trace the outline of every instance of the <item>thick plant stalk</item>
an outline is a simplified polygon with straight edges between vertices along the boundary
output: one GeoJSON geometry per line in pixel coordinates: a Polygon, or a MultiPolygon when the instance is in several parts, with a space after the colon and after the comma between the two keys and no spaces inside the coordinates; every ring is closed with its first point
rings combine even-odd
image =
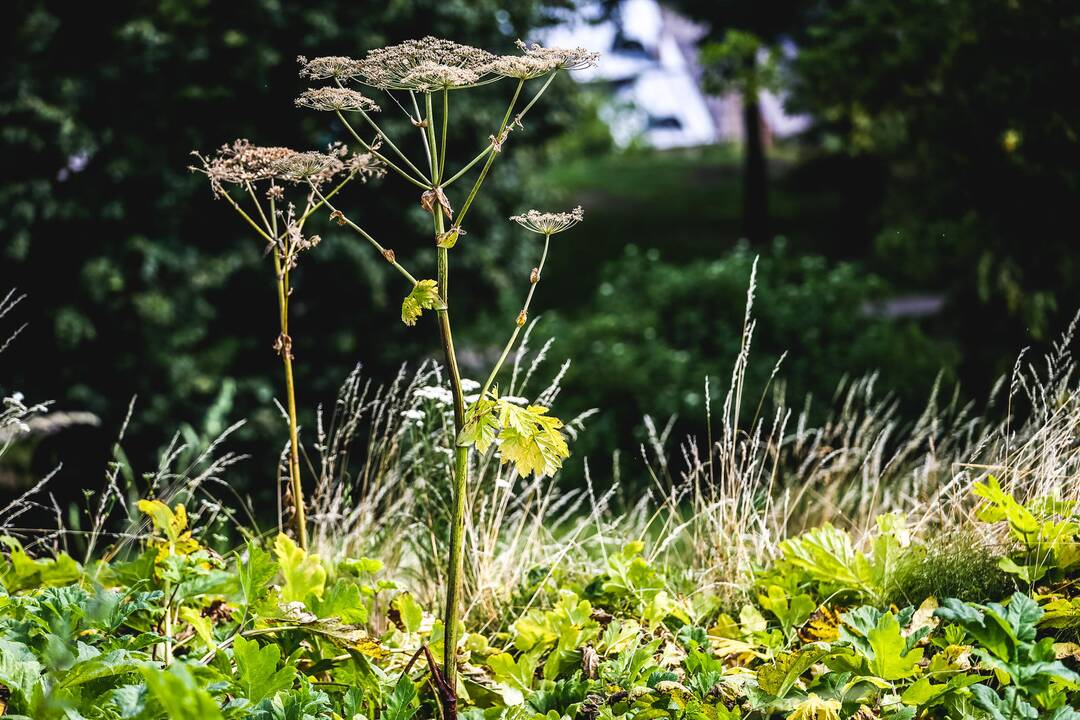
{"type": "MultiPolygon", "coordinates": [[[[468,447],[458,447],[455,442],[449,555],[448,559],[446,597],[444,612],[444,644],[443,673],[452,701],[457,699],[457,647],[459,639],[460,610],[463,581],[463,560],[464,526],[468,480],[468,447]]],[[[465,407],[460,372],[457,361],[449,313],[448,292],[449,270],[447,248],[438,247],[438,285],[443,307],[437,314],[441,338],[453,397],[455,438],[464,426],[465,407]]],[[[431,93],[425,93],[428,143],[430,151],[432,185],[438,187],[441,174],[440,160],[445,158],[445,128],[448,112],[447,93],[443,92],[443,152],[437,151],[431,93]]],[[[436,204],[433,210],[435,239],[443,235],[445,226],[442,207],[436,204]]],[[[444,710],[450,711],[457,702],[448,702],[444,710]]]]}
{"type": "Polygon", "coordinates": [[[283,269],[280,255],[275,251],[274,260],[277,277],[280,331],[277,347],[283,361],[286,389],[287,410],[289,422],[290,451],[289,456],[289,479],[294,511],[294,523],[298,544],[302,550],[308,550],[305,504],[301,478],[299,452],[297,409],[292,361],[292,344],[288,326],[288,294],[287,271],[283,269]]]}

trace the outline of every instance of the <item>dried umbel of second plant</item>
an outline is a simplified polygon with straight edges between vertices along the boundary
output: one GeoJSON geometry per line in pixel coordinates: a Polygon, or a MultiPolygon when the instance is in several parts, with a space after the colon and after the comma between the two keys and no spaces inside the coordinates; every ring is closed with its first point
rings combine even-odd
{"type": "Polygon", "coordinates": [[[309,151],[310,152],[295,153],[276,162],[273,167],[275,176],[297,183],[310,183],[317,187],[323,185],[345,169],[345,163],[335,155],[309,151]]]}
{"type": "Polygon", "coordinates": [[[272,179],[278,176],[276,168],[280,162],[298,154],[295,150],[284,147],[267,147],[254,145],[245,139],[239,139],[230,144],[225,144],[212,156],[208,158],[196,152],[192,153],[202,162],[202,167],[190,167],[191,170],[204,173],[209,179],[215,195],[219,195],[224,192],[223,184],[249,184],[272,179]]]}
{"type": "Polygon", "coordinates": [[[530,231],[547,236],[553,235],[569,229],[583,220],[583,209],[579,206],[568,212],[542,212],[535,210],[530,210],[521,215],[511,216],[510,219],[530,231]]]}

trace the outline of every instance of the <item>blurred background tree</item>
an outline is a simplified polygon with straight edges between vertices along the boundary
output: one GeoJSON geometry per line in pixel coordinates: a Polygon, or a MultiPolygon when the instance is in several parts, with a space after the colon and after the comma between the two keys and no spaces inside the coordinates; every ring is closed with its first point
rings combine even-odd
{"type": "MultiPolygon", "coordinates": [[[[292,101],[308,84],[297,75],[296,55],[352,55],[409,37],[437,34],[505,53],[542,20],[539,2],[502,3],[495,0],[397,0],[387,3],[167,0],[85,3],[15,0],[5,6],[0,93],[0,218],[5,282],[29,293],[21,312],[31,324],[6,356],[2,385],[36,398],[57,398],[57,409],[89,410],[103,418],[100,428],[65,434],[62,447],[39,446],[35,461],[41,470],[61,458],[67,461],[57,487],[95,487],[131,396],[139,396],[126,444],[135,468],[150,468],[155,453],[179,427],[194,438],[221,429],[223,417],[251,421],[239,444],[257,458],[233,477],[240,486],[251,473],[266,487],[284,436],[275,407],[274,296],[260,244],[187,168],[193,148],[208,152],[240,136],[261,144],[316,148],[348,136],[322,116],[295,108],[292,101]]],[[[333,391],[353,364],[362,360],[376,377],[395,369],[405,347],[437,355],[437,339],[422,328],[411,332],[395,320],[401,297],[371,252],[335,227],[322,228],[325,241],[305,262],[292,306],[300,404],[310,412],[333,391]]],[[[524,210],[520,184],[527,157],[511,146],[490,182],[499,186],[474,206],[467,239],[458,245],[459,265],[475,273],[462,287],[486,277],[485,291],[462,302],[490,305],[516,269],[528,273],[527,244],[510,242],[509,213],[524,210]]],[[[389,180],[349,192],[343,203],[401,255],[426,257],[428,224],[411,187],[389,180]]],[[[457,106],[452,145],[471,157],[497,125],[502,103],[462,100],[457,106]]],[[[544,99],[548,107],[563,107],[565,113],[535,112],[515,146],[523,147],[559,133],[577,95],[574,83],[562,77],[544,99]]],[[[403,132],[403,118],[386,123],[403,132]]]]}
{"type": "MultiPolygon", "coordinates": [[[[807,391],[827,399],[840,376],[881,369],[878,386],[914,410],[940,374],[979,396],[1025,345],[1042,343],[1065,326],[1080,302],[1072,225],[1080,179],[1080,106],[1071,95],[1080,58],[1080,7],[1063,0],[916,0],[900,5],[884,0],[674,0],[669,5],[708,26],[698,49],[709,92],[739,91],[745,143],[661,151],[634,143],[617,150],[603,121],[609,86],[580,86],[562,77],[503,158],[457,252],[478,294],[458,300],[490,314],[490,321],[459,341],[473,375],[520,304],[520,279],[535,260],[503,218],[528,206],[586,206],[586,223],[553,250],[538,304],[536,337],[558,336],[550,356],[574,359],[559,400],[562,416],[599,406],[575,456],[635,446],[644,414],[681,416],[679,431],[704,431],[704,377],[721,396],[735,358],[750,267],[759,253],[757,329],[748,395],[757,398],[782,352],[790,350],[777,381],[794,403],[807,391]],[[773,89],[812,121],[804,134],[786,141],[764,135],[754,98],[761,88],[773,89]],[[902,310],[909,299],[930,304],[928,313],[902,310]]],[[[258,244],[185,168],[190,149],[209,150],[243,135],[258,143],[319,147],[345,134],[290,102],[306,86],[296,75],[295,55],[359,54],[366,48],[431,33],[500,51],[561,14],[546,1],[398,0],[390,3],[130,1],[90,7],[48,0],[12,0],[3,30],[5,71],[0,83],[0,224],[7,281],[30,294],[21,311],[31,326],[6,355],[2,386],[102,416],[102,428],[34,453],[41,468],[63,456],[68,487],[91,487],[132,394],[140,395],[127,446],[142,468],[178,426],[193,437],[209,435],[237,417],[251,420],[239,447],[256,458],[232,477],[237,484],[265,483],[285,436],[271,399],[276,395],[273,300],[258,244]]],[[[310,412],[359,360],[377,380],[389,377],[403,353],[437,355],[431,334],[393,322],[398,293],[369,251],[332,227],[321,227],[324,243],[304,262],[293,307],[301,405],[310,412]]],[[[390,178],[347,195],[375,233],[424,267],[427,223],[411,189],[390,178]]],[[[484,144],[499,104],[462,100],[454,145],[470,149],[484,144]]]]}

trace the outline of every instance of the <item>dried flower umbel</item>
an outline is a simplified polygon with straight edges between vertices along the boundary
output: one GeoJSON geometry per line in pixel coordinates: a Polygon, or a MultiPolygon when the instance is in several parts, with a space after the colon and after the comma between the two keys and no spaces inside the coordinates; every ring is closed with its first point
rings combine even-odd
{"type": "Polygon", "coordinates": [[[205,174],[216,197],[225,199],[231,206],[265,242],[266,253],[273,257],[278,301],[279,333],[272,346],[282,360],[285,380],[286,403],[289,422],[288,485],[285,495],[291,502],[294,526],[300,546],[307,548],[307,527],[301,478],[296,394],[293,373],[294,345],[289,328],[289,305],[292,293],[290,276],[297,266],[299,256],[319,245],[320,236],[304,234],[304,224],[322,203],[314,199],[317,191],[335,179],[344,176],[343,180],[325,196],[332,196],[353,180],[365,181],[384,172],[377,158],[368,153],[349,155],[347,148],[339,145],[331,146],[327,153],[300,152],[284,147],[259,147],[243,139],[221,147],[215,155],[207,157],[195,152],[202,164],[189,169],[205,174]],[[295,204],[287,201],[283,183],[303,186],[306,199],[304,210],[298,217],[295,204]]]}
{"type": "Polygon", "coordinates": [[[352,89],[337,87],[322,87],[306,90],[296,99],[295,104],[300,107],[323,111],[372,112],[377,112],[381,109],[375,102],[361,93],[352,89]]]}
{"type": "Polygon", "coordinates": [[[511,55],[499,56],[492,61],[490,71],[503,77],[523,79],[531,79],[542,76],[557,70],[579,70],[595,66],[599,57],[598,53],[589,52],[583,48],[570,49],[554,48],[546,48],[536,44],[529,45],[519,40],[516,45],[522,51],[522,55],[511,55]]]}
{"type": "Polygon", "coordinates": [[[529,231],[547,236],[553,235],[567,230],[583,220],[583,209],[579,206],[568,212],[542,212],[535,210],[530,210],[522,215],[511,216],[510,219],[529,231]]]}
{"type": "Polygon", "coordinates": [[[580,70],[596,66],[599,59],[599,53],[591,52],[580,47],[572,49],[556,48],[547,48],[534,43],[529,45],[519,39],[516,44],[522,52],[524,57],[535,62],[549,63],[553,69],[572,70],[580,70]]]}
{"type": "Polygon", "coordinates": [[[360,62],[359,71],[354,77],[364,83],[385,90],[410,90],[424,92],[468,87],[478,84],[490,74],[490,67],[495,56],[487,51],[450,41],[429,36],[418,40],[408,40],[399,44],[370,51],[360,62]]]}
{"type": "Polygon", "coordinates": [[[207,158],[197,152],[193,153],[202,162],[202,167],[191,167],[192,170],[204,173],[208,178],[216,195],[222,193],[226,184],[240,185],[251,184],[275,178],[275,164],[295,154],[297,151],[284,147],[264,147],[254,145],[245,139],[239,139],[230,144],[225,144],[212,156],[207,158]]]}
{"type": "Polygon", "coordinates": [[[349,57],[333,56],[320,57],[310,60],[303,56],[298,56],[297,60],[301,66],[300,76],[312,79],[334,79],[339,81],[352,79],[360,75],[360,62],[349,57]]]}
{"type": "MultiPolygon", "coordinates": [[[[464,222],[497,157],[560,71],[584,68],[596,63],[597,55],[581,49],[545,48],[518,42],[520,54],[502,56],[448,40],[426,37],[370,51],[360,60],[344,57],[299,58],[301,77],[332,81],[333,85],[306,90],[295,102],[301,107],[332,112],[365,153],[349,156],[339,147],[327,153],[284,152],[269,158],[256,153],[247,161],[248,147],[234,147],[235,160],[219,167],[203,162],[217,193],[234,176],[259,206],[251,185],[258,180],[269,180],[270,214],[257,210],[261,225],[226,192],[221,193],[271,245],[278,270],[283,337],[287,326],[288,274],[295,264],[295,252],[314,246],[316,238],[303,238],[302,225],[314,209],[325,207],[333,223],[358,233],[409,285],[401,306],[401,320],[411,326],[427,313],[436,315],[453,404],[455,436],[445,615],[444,657],[441,669],[427,658],[446,718],[457,718],[457,673],[463,584],[463,546],[470,451],[495,455],[520,475],[549,475],[557,471],[569,453],[561,422],[541,406],[523,406],[500,395],[495,382],[524,325],[545,264],[552,235],[568,229],[583,219],[580,207],[569,213],[529,213],[513,218],[524,227],[545,237],[539,262],[530,274],[526,299],[514,320],[511,335],[478,395],[466,402],[451,329],[448,294],[449,254],[465,234],[464,222]],[[420,205],[431,215],[437,267],[436,278],[418,278],[401,264],[394,250],[383,245],[335,204],[334,197],[350,179],[371,177],[390,170],[417,188],[420,205]],[[475,154],[451,172],[448,147],[451,92],[510,78],[514,86],[502,120],[475,154]],[[405,137],[389,137],[375,117],[380,108],[376,101],[346,86],[355,81],[385,92],[385,107],[400,109],[416,132],[409,147],[405,137]],[[307,187],[307,203],[297,219],[292,208],[281,218],[284,229],[278,226],[276,204],[284,202],[279,181],[307,187]],[[358,115],[374,136],[364,137],[349,120],[358,115]],[[452,186],[471,174],[470,189],[454,196],[452,186]],[[540,85],[526,102],[521,102],[526,83],[537,79],[540,85]]],[[[291,398],[290,340],[281,341],[291,398]]],[[[303,519],[299,517],[297,531],[304,538],[303,519]]]]}

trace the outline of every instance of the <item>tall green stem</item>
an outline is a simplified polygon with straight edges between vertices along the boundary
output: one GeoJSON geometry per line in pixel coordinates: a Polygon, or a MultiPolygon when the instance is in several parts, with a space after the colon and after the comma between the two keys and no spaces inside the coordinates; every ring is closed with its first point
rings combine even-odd
{"type": "MultiPolygon", "coordinates": [[[[458,447],[455,440],[452,501],[446,595],[444,614],[444,645],[443,672],[448,686],[456,699],[457,681],[457,647],[460,637],[460,611],[463,582],[464,526],[468,480],[468,447],[458,447]]],[[[438,247],[438,284],[443,306],[437,315],[453,399],[455,439],[464,425],[464,398],[451,327],[448,298],[449,276],[448,250],[438,247]]],[[[430,149],[432,181],[437,184],[442,170],[440,160],[445,157],[445,133],[441,152],[436,144],[431,93],[425,93],[425,103],[428,139],[430,149]]],[[[446,231],[442,208],[437,203],[433,210],[435,238],[439,237],[446,231]]],[[[447,121],[448,105],[444,104],[444,128],[447,121]]]]}
{"type": "MultiPolygon", "coordinates": [[[[271,239],[277,237],[277,218],[274,199],[270,199],[270,218],[265,214],[251,185],[247,183],[246,187],[267,230],[259,232],[272,243],[272,249],[279,307],[279,336],[276,346],[282,358],[285,378],[286,404],[289,426],[289,479],[294,515],[295,530],[299,546],[306,551],[308,544],[305,505],[299,457],[298,417],[292,359],[292,342],[289,332],[289,319],[288,306],[290,290],[288,268],[290,259],[287,252],[282,252],[280,245],[271,239]]],[[[226,192],[226,197],[237,211],[258,230],[258,226],[235,202],[226,192]]]]}
{"type": "Polygon", "coordinates": [[[277,280],[280,328],[279,349],[283,362],[286,386],[287,408],[289,421],[290,443],[289,476],[294,510],[294,521],[298,544],[306,552],[308,545],[305,505],[300,470],[297,409],[292,361],[292,342],[289,334],[288,315],[288,275],[279,252],[275,249],[273,254],[277,280]]]}

